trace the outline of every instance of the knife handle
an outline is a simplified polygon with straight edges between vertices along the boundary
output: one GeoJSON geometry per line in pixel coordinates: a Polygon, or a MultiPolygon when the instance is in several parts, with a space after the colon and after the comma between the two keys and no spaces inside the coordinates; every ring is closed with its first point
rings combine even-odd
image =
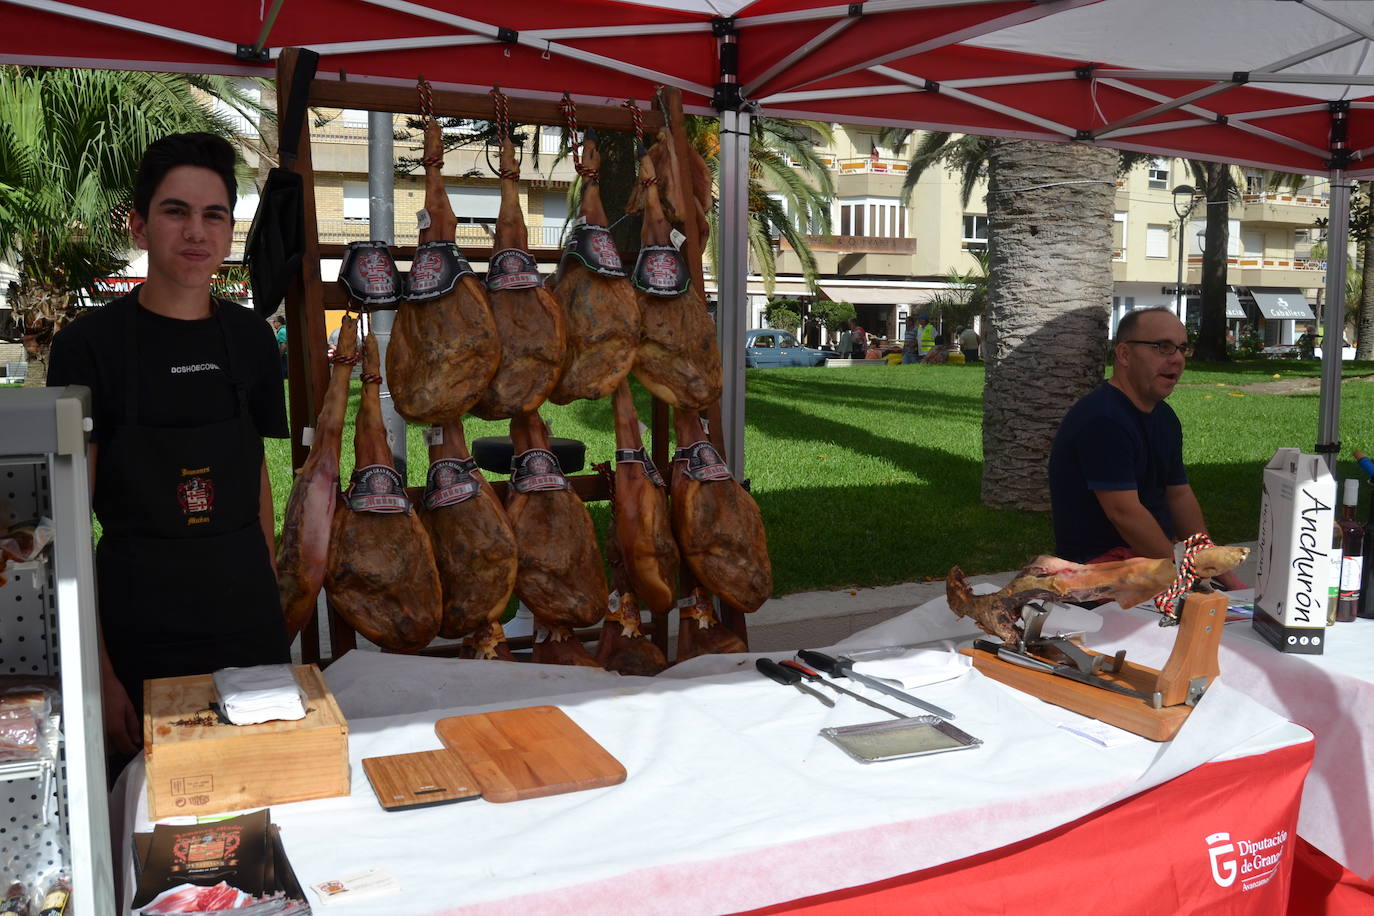
{"type": "Polygon", "coordinates": [[[777,682],[786,685],[797,685],[801,679],[801,674],[793,670],[784,667],[771,659],[759,657],[756,661],[756,670],[777,682]]]}
{"type": "Polygon", "coordinates": [[[800,677],[808,681],[818,681],[822,680],[821,676],[814,670],[794,660],[782,660],[779,664],[783,667],[791,670],[797,672],[800,677]]]}
{"type": "Polygon", "coordinates": [[[845,676],[838,661],[834,658],[818,651],[804,649],[797,652],[797,657],[810,666],[833,677],[840,677],[845,676]]]}

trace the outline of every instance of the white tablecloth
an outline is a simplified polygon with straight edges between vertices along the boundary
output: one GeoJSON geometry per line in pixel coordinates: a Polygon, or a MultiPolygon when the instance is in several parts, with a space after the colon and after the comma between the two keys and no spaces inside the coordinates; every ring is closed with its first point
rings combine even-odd
{"type": "MultiPolygon", "coordinates": [[[[325,672],[351,726],[352,793],[349,797],[275,806],[271,810],[300,879],[307,885],[369,867],[384,868],[401,882],[405,913],[715,913],[749,908],[875,881],[955,860],[1042,833],[1210,760],[1259,753],[1308,740],[1311,736],[1232,690],[1212,690],[1174,743],[1159,745],[1140,739],[1108,750],[1056,728],[1064,714],[976,674],[923,689],[922,695],[958,714],[956,725],[987,742],[979,749],[864,766],[816,734],[820,727],[872,721],[881,714],[845,697],[832,709],[755,673],[750,655],[697,660],[659,679],[623,678],[605,672],[492,662],[418,659],[353,651],[325,672]],[[477,801],[398,813],[382,812],[359,765],[362,758],[440,747],[432,726],[443,716],[542,703],[555,703],[626,766],[629,779],[621,786],[506,804],[477,801]]],[[[126,831],[146,828],[141,771],[126,773],[126,831]]],[[[337,908],[340,913],[395,912],[380,903],[337,908]]]]}
{"type": "MultiPolygon", "coordinates": [[[[1317,739],[1313,764],[1305,784],[1298,826],[1302,837],[1342,865],[1369,880],[1374,871],[1374,620],[1362,619],[1328,628],[1324,655],[1315,656],[1280,653],[1264,640],[1247,620],[1226,625],[1219,660],[1224,681],[1280,715],[1311,730],[1317,739]]],[[[1100,649],[1127,649],[1129,657],[1148,666],[1162,665],[1172,646],[1172,630],[1157,627],[1158,615],[1140,607],[1124,611],[1112,604],[1101,608],[1104,626],[1087,644],[1100,649]]],[[[1249,600],[1250,592],[1236,592],[1232,600],[1249,600]]]]}

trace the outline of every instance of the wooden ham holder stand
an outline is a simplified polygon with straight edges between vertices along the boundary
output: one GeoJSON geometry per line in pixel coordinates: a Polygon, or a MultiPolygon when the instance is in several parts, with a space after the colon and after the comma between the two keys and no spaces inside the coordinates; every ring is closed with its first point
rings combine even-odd
{"type": "MultiPolygon", "coordinates": [[[[319,242],[309,124],[306,118],[292,170],[302,175],[304,200],[304,247],[300,275],[291,282],[285,305],[288,339],[294,342],[288,349],[288,376],[293,469],[299,470],[309,453],[302,443],[301,430],[315,422],[329,378],[324,315],[327,308],[342,309],[350,304],[338,285],[321,281],[320,257],[341,257],[347,246],[319,242]]],[[[308,105],[388,112],[420,112],[417,88],[316,78],[311,82],[308,105]]],[[[674,139],[679,163],[688,161],[680,91],[668,87],[662,94],[666,111],[642,111],[642,121],[647,140],[666,122],[674,139]]],[[[492,115],[492,100],[488,94],[435,89],[432,94],[434,115],[488,120],[492,115]]],[[[508,98],[510,119],[521,124],[563,126],[565,121],[558,102],[512,97],[508,98]]],[[[655,398],[652,404],[649,448],[652,459],[667,475],[671,470],[669,406],[655,398]]],[[[621,106],[577,105],[578,126],[624,131],[633,129],[632,113],[621,106]]],[[[684,248],[696,284],[704,284],[697,209],[687,207],[684,248]]],[[[279,54],[277,69],[278,123],[283,123],[298,51],[289,47],[279,54]]],[[[329,614],[330,645],[333,658],[356,647],[356,632],[331,606],[329,614]]],[[[568,476],[574,490],[584,502],[609,500],[610,488],[598,473],[568,476]]],[[[301,632],[303,661],[326,664],[332,659],[322,657],[318,618],[313,616],[301,632]]],[[[747,643],[745,615],[721,603],[719,611],[720,622],[747,643]]],[[[724,455],[718,403],[702,413],[709,419],[709,441],[724,455]]],[[[668,647],[668,616],[654,614],[651,635],[654,642],[666,655],[668,647]]],[[[688,595],[698,584],[684,563],[678,595],[688,595]]],[[[493,249],[467,245],[463,252],[473,261],[488,259],[493,249]]],[[[420,654],[452,656],[461,648],[457,644],[429,647],[420,654]]],[[[412,260],[415,246],[392,245],[396,261],[412,260]]],[[[513,637],[507,643],[514,649],[530,647],[531,637],[513,637]]],[[[562,251],[533,252],[542,261],[557,261],[562,251]]],[[[578,633],[579,637],[594,639],[599,636],[600,625],[578,633]]],[[[504,499],[505,481],[491,482],[498,495],[504,499]]]]}
{"type": "MultiPolygon", "coordinates": [[[[1218,650],[1229,602],[1223,593],[1189,593],[1184,604],[1172,653],[1161,670],[1123,660],[1119,671],[1102,670],[1097,677],[1148,695],[1160,694],[1160,706],[1156,709],[1149,700],[1133,697],[1012,663],[979,649],[962,649],[981,673],[1045,701],[1159,742],[1171,740],[1183,725],[1198,698],[1219,673],[1218,650]]],[[[1104,654],[1085,649],[1086,654],[1096,657],[1104,654]]]]}

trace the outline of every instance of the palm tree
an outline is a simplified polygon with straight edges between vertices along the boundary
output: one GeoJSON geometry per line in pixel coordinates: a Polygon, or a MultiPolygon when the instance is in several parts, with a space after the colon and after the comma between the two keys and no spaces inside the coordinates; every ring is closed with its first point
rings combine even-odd
{"type": "Polygon", "coordinates": [[[131,244],[124,221],[139,160],[145,147],[157,138],[177,131],[202,130],[233,138],[231,122],[204,102],[205,93],[223,95],[242,111],[253,104],[229,79],[209,78],[153,73],[0,66],[0,249],[0,256],[15,265],[18,277],[12,309],[22,327],[40,332],[40,347],[45,351],[48,338],[72,313],[80,293],[98,277],[119,271],[127,265],[131,244]]]}
{"type": "MultiPolygon", "coordinates": [[[[1042,511],[1049,507],[1046,467],[1053,434],[1070,406],[1100,382],[1104,373],[1111,292],[1112,221],[1116,177],[1124,162],[1116,152],[1074,144],[1065,145],[924,132],[915,145],[901,195],[904,204],[922,173],[932,165],[944,165],[959,176],[965,205],[980,179],[988,180],[988,326],[984,333],[987,356],[984,394],[982,502],[987,506],[1042,511]]],[[[897,149],[907,141],[911,131],[890,129],[883,132],[880,143],[897,149]]]]}

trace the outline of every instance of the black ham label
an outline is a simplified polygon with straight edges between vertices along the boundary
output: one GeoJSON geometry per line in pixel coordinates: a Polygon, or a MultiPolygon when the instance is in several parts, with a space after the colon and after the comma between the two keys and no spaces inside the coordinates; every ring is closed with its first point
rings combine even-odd
{"type": "Polygon", "coordinates": [[[392,467],[384,465],[370,465],[354,471],[350,481],[350,485],[343,497],[351,511],[383,514],[410,513],[411,505],[406,495],[400,476],[392,467]]]}
{"type": "Polygon", "coordinates": [[[348,294],[355,301],[368,306],[395,304],[403,295],[403,284],[401,275],[386,243],[378,241],[351,242],[344,252],[338,279],[348,294]]]}
{"type": "Polygon", "coordinates": [[[669,245],[649,245],[641,247],[634,271],[632,281],[636,288],[650,295],[668,298],[680,296],[690,287],[690,277],[685,258],[676,247],[669,245]]]}
{"type": "Polygon", "coordinates": [[[616,449],[615,454],[616,463],[639,463],[644,466],[646,475],[655,486],[661,489],[666,488],[666,484],[660,473],[647,453],[646,449],[642,447],[635,449],[616,449]]]}
{"type": "Polygon", "coordinates": [[[626,276],[623,264],[611,233],[606,227],[586,224],[582,224],[574,229],[565,246],[563,260],[574,259],[590,270],[603,276],[621,278],[626,276]]]}
{"type": "Polygon", "coordinates": [[[536,260],[527,252],[517,249],[506,249],[495,253],[491,256],[486,281],[487,289],[493,291],[522,289],[542,286],[542,281],[536,260]]]}
{"type": "Polygon", "coordinates": [[[551,451],[535,448],[513,457],[510,484],[518,493],[571,489],[571,484],[563,474],[556,457],[551,451]]]}
{"type": "Polygon", "coordinates": [[[716,481],[730,479],[732,475],[716,449],[707,441],[702,441],[684,448],[678,448],[674,454],[674,461],[686,461],[685,474],[698,481],[716,481]]]}
{"type": "Polygon", "coordinates": [[[424,495],[424,506],[430,510],[461,503],[477,495],[480,489],[480,481],[473,473],[477,467],[476,460],[470,457],[465,459],[440,459],[433,462],[429,468],[424,495]]]}
{"type": "Polygon", "coordinates": [[[411,301],[429,301],[446,295],[453,291],[462,276],[475,274],[472,268],[454,242],[437,241],[424,243],[417,248],[408,277],[407,288],[407,298],[411,301]]]}

